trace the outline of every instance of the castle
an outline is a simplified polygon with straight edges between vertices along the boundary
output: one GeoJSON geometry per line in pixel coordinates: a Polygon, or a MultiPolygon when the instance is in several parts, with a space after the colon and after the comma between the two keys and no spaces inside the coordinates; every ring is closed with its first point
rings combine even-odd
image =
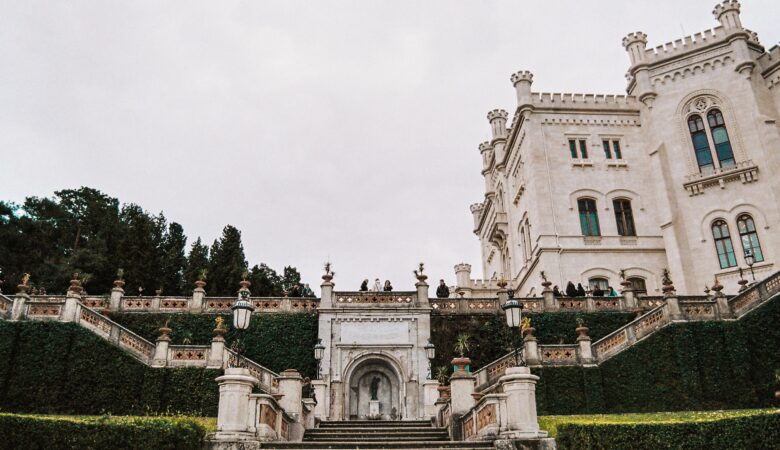
{"type": "Polygon", "coordinates": [[[471,205],[475,233],[480,240],[484,281],[470,279],[470,265],[456,265],[458,294],[475,297],[494,295],[497,280],[505,277],[520,296],[536,296],[542,270],[553,283],[563,289],[568,281],[594,289],[619,288],[621,271],[637,293],[659,294],[662,270],[668,268],[680,294],[700,294],[716,275],[728,291],[736,291],[738,279],[771,274],[780,246],[780,237],[770,226],[780,221],[780,181],[772,175],[780,166],[780,46],[765,50],[755,33],[741,26],[739,2],[730,0],[717,5],[713,12],[720,26],[650,49],[646,33],[630,32],[622,41],[630,59],[627,80],[627,95],[605,95],[532,92],[533,73],[523,70],[510,76],[517,95],[517,106],[508,125],[509,113],[499,109],[488,112],[492,141],[480,143],[485,183],[484,201],[471,205]]]}

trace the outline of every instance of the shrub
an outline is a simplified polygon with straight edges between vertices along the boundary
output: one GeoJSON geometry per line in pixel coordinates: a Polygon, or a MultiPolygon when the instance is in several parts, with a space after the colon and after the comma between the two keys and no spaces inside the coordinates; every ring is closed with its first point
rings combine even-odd
{"type": "Polygon", "coordinates": [[[160,417],[96,417],[90,418],[40,417],[2,413],[0,417],[0,448],[14,449],[19,450],[38,449],[139,449],[144,448],[169,450],[180,450],[201,449],[206,432],[204,426],[195,421],[184,418],[160,417]]]}
{"type": "Polygon", "coordinates": [[[565,423],[558,426],[557,444],[561,450],[586,450],[590,449],[631,450],[645,450],[680,449],[692,450],[777,449],[780,444],[780,413],[760,413],[755,415],[741,417],[725,418],[719,420],[664,423],[565,423]]]}

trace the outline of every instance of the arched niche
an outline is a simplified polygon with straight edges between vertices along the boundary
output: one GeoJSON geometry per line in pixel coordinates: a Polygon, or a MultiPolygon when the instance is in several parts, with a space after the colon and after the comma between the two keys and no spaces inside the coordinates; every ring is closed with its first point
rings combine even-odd
{"type": "Polygon", "coordinates": [[[385,420],[396,419],[401,419],[404,411],[405,385],[399,363],[392,357],[383,353],[371,353],[357,358],[350,364],[345,373],[345,400],[346,416],[351,420],[364,420],[369,418],[370,385],[374,377],[379,378],[377,399],[379,402],[381,418],[385,420]]]}

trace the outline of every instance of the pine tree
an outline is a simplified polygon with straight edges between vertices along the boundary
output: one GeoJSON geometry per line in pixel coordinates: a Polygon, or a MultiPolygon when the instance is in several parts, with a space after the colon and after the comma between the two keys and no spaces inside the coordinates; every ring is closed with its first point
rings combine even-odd
{"type": "Polygon", "coordinates": [[[249,280],[251,283],[251,291],[253,296],[266,297],[280,296],[282,292],[282,280],[278,273],[262,262],[259,266],[257,265],[253,266],[249,275],[249,280]]]}
{"type": "Polygon", "coordinates": [[[183,281],[184,271],[187,261],[185,255],[186,237],[180,224],[173,222],[169,226],[163,242],[161,272],[163,292],[169,295],[181,295],[186,292],[183,281]]]}
{"type": "Polygon", "coordinates": [[[128,204],[123,206],[120,216],[122,227],[122,237],[117,255],[118,267],[124,268],[126,284],[125,289],[128,295],[135,295],[138,291],[138,287],[144,287],[144,295],[153,295],[155,290],[161,287],[162,278],[159,274],[162,260],[162,244],[164,237],[165,223],[162,214],[155,217],[148,214],[135,204],[128,204]]]}
{"type": "Polygon", "coordinates": [[[291,296],[302,296],[301,283],[301,278],[300,274],[295,267],[289,266],[284,266],[283,284],[287,290],[291,292],[291,296]]]}
{"type": "Polygon", "coordinates": [[[202,270],[207,270],[209,266],[209,262],[208,258],[209,252],[209,247],[201,243],[201,239],[199,237],[192,245],[188,257],[184,277],[184,285],[183,292],[188,295],[194,287],[194,283],[199,277],[202,270]]]}
{"type": "Polygon", "coordinates": [[[242,276],[247,269],[247,265],[241,240],[240,230],[228,224],[223,230],[221,238],[212,244],[209,266],[209,277],[207,289],[210,296],[234,296],[238,290],[242,276]]]}

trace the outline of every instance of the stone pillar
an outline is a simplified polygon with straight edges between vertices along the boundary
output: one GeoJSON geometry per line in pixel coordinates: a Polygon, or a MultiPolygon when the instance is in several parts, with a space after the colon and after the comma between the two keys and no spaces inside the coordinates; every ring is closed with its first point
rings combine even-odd
{"type": "Polygon", "coordinates": [[[202,312],[205,306],[205,302],[206,292],[204,288],[206,284],[206,282],[199,280],[195,282],[196,287],[193,291],[192,299],[189,306],[191,312],[202,312]]]}
{"type": "Polygon", "coordinates": [[[327,273],[322,276],[323,282],[321,285],[321,297],[320,301],[319,308],[326,309],[333,307],[333,289],[335,285],[332,281],[333,278],[332,274],[327,273]]]}
{"type": "Polygon", "coordinates": [[[579,348],[579,357],[580,363],[587,366],[589,365],[593,365],[594,362],[591,344],[591,339],[588,335],[588,328],[583,326],[576,329],[578,333],[577,341],[579,348]]]}
{"type": "Polygon", "coordinates": [[[312,429],[315,427],[315,423],[316,409],[317,403],[314,399],[308,398],[302,399],[304,415],[304,418],[302,422],[304,429],[312,429]]]}
{"type": "Polygon", "coordinates": [[[522,439],[546,437],[546,433],[541,432],[538,423],[536,410],[535,385],[539,377],[531,374],[529,367],[509,367],[499,380],[503,391],[507,396],[507,416],[506,429],[500,433],[500,437],[506,439],[522,439]]]}
{"type": "Polygon", "coordinates": [[[279,405],[296,421],[289,426],[289,441],[301,441],[304,432],[303,419],[303,412],[302,395],[303,379],[297,370],[293,369],[287,369],[282,372],[278,379],[278,392],[283,395],[278,401],[279,405]]]}
{"type": "Polygon", "coordinates": [[[217,378],[220,393],[217,422],[217,431],[214,439],[221,440],[250,440],[254,435],[249,432],[249,400],[254,385],[258,383],[257,379],[251,375],[248,369],[242,368],[227,368],[224,375],[217,378]]]}
{"type": "Polygon", "coordinates": [[[727,299],[725,295],[722,291],[724,287],[722,286],[716,278],[714,284],[712,288],[714,292],[714,297],[716,302],[719,315],[721,319],[733,317],[733,313],[727,299]]]}
{"type": "Polygon", "coordinates": [[[429,303],[428,290],[429,286],[426,282],[427,276],[421,274],[417,276],[418,281],[415,285],[417,293],[417,299],[419,307],[428,307],[429,303]]]}
{"type": "Polygon", "coordinates": [[[26,293],[29,287],[25,284],[21,284],[16,287],[18,291],[13,299],[13,302],[10,313],[10,320],[21,320],[25,319],[26,311],[26,303],[29,299],[29,295],[26,293]]]}
{"type": "Polygon", "coordinates": [[[65,303],[61,315],[60,320],[64,322],[72,322],[76,320],[77,313],[81,296],[79,293],[69,290],[66,295],[65,303]]]}
{"type": "Polygon", "coordinates": [[[624,298],[624,305],[626,309],[634,309],[638,308],[638,304],[634,289],[633,288],[631,283],[627,281],[620,282],[623,286],[623,289],[621,293],[624,298]]]}
{"type": "Polygon", "coordinates": [[[114,282],[115,285],[113,289],[112,287],[109,307],[110,311],[119,311],[121,308],[122,299],[125,293],[124,288],[123,290],[124,281],[118,280],[114,282]]]}
{"type": "Polygon", "coordinates": [[[160,336],[156,340],[156,344],[151,363],[151,367],[164,367],[167,365],[168,351],[171,339],[170,336],[170,329],[166,327],[162,327],[160,336]]]}
{"type": "Polygon", "coordinates": [[[326,391],[327,383],[323,380],[312,380],[311,382],[314,390],[314,394],[317,401],[314,411],[314,416],[322,420],[326,419],[328,411],[326,409],[326,391]]]}
{"type": "Polygon", "coordinates": [[[157,290],[155,295],[151,300],[151,311],[158,312],[159,312],[160,308],[161,300],[160,294],[161,296],[161,291],[157,290]]]}
{"type": "Polygon", "coordinates": [[[472,290],[470,277],[472,268],[471,265],[465,263],[461,263],[454,266],[456,277],[456,286],[457,292],[462,292],[465,297],[472,297],[472,290]]]}
{"type": "Polygon", "coordinates": [[[451,435],[459,441],[462,437],[460,418],[472,408],[475,404],[475,400],[471,394],[474,392],[474,377],[470,372],[463,370],[458,370],[452,374],[450,380],[451,398],[450,402],[452,418],[452,424],[451,435]]]}
{"type": "Polygon", "coordinates": [[[345,416],[344,411],[344,400],[343,385],[341,381],[333,380],[330,384],[330,407],[329,420],[343,420],[345,416]]]}
{"type": "Polygon", "coordinates": [[[543,299],[543,311],[553,311],[558,309],[558,305],[557,300],[554,296],[553,290],[550,288],[551,282],[546,281],[542,283],[543,287],[542,293],[543,299]]]}
{"type": "Polygon", "coordinates": [[[439,384],[437,380],[426,380],[423,384],[423,418],[428,419],[437,415],[438,409],[436,405],[436,401],[439,397],[438,388],[439,384]]]}
{"type": "Polygon", "coordinates": [[[538,347],[537,340],[533,334],[535,330],[531,327],[532,328],[527,328],[524,332],[526,333],[523,339],[524,351],[524,357],[528,365],[537,365],[541,364],[540,356],[538,351],[538,347]]]}
{"type": "Polygon", "coordinates": [[[227,330],[220,328],[214,330],[214,336],[212,340],[207,363],[207,368],[219,368],[223,367],[225,346],[225,342],[224,335],[227,330]]]}
{"type": "Polygon", "coordinates": [[[665,268],[662,278],[662,290],[667,308],[667,313],[672,321],[676,321],[683,320],[683,318],[672,280],[669,277],[668,271],[665,268]]]}

